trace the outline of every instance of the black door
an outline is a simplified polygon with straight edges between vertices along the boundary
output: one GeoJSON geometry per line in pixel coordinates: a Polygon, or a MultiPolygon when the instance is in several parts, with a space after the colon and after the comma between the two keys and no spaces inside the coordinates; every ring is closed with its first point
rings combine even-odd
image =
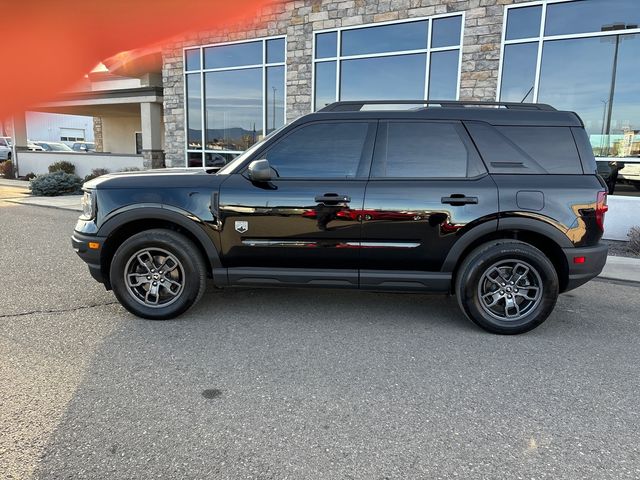
{"type": "Polygon", "coordinates": [[[497,187],[488,174],[461,122],[417,121],[380,121],[370,179],[367,187],[363,212],[361,264],[361,285],[366,286],[383,285],[393,279],[399,281],[404,277],[396,272],[406,272],[405,278],[420,277],[415,272],[439,272],[447,253],[468,225],[483,217],[489,217],[498,213],[497,187]],[[392,276],[383,272],[392,270],[396,271],[392,276]]]}
{"type": "Polygon", "coordinates": [[[357,286],[361,218],[357,215],[363,208],[365,187],[370,166],[377,122],[346,121],[337,123],[319,122],[302,125],[278,140],[258,157],[268,159],[273,171],[273,180],[266,183],[254,183],[241,171],[222,183],[220,194],[222,261],[229,270],[229,278],[232,283],[327,283],[357,286]]]}

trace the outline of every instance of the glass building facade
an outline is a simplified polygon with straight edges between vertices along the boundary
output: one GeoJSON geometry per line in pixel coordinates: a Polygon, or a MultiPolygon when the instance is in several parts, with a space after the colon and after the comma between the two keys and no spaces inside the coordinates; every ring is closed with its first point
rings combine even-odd
{"type": "MultiPolygon", "coordinates": [[[[285,1],[278,12],[269,16],[264,30],[237,31],[229,36],[235,42],[204,42],[181,48],[181,86],[184,92],[184,108],[177,118],[184,118],[184,141],[177,145],[174,166],[216,166],[224,163],[288,121],[338,100],[408,99],[475,100],[549,103],[555,108],[576,111],[584,121],[596,157],[625,157],[628,166],[640,158],[640,0],[589,0],[485,1],[479,6],[466,1],[444,0],[423,9],[410,0],[398,0],[397,6],[366,0],[351,6],[331,0],[323,0],[318,3],[285,1]]],[[[640,192],[640,166],[638,162],[638,188],[640,192]]]]}

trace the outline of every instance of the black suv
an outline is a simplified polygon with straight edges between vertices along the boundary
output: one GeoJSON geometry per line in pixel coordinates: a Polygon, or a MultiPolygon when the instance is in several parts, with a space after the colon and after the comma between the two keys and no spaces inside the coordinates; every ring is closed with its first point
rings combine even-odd
{"type": "Polygon", "coordinates": [[[204,169],[173,169],[106,175],[84,184],[83,212],[72,236],[73,247],[88,265],[92,276],[112,290],[124,308],[141,317],[161,320],[179,316],[202,297],[208,277],[218,287],[237,286],[326,287],[370,290],[454,293],[464,314],[487,331],[505,334],[523,333],[542,323],[552,311],[559,293],[573,289],[599,274],[606,260],[607,247],[600,244],[606,203],[606,185],[599,175],[583,122],[575,113],[558,111],[543,104],[432,102],[421,101],[339,102],[301,118],[269,135],[218,171],[204,169]]]}

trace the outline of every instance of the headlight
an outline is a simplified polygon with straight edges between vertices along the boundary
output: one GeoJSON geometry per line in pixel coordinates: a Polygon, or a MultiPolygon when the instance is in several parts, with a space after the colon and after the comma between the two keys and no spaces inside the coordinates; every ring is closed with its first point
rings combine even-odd
{"type": "Polygon", "coordinates": [[[95,195],[94,191],[90,190],[84,192],[81,203],[82,207],[82,216],[86,219],[93,219],[95,215],[95,195]]]}

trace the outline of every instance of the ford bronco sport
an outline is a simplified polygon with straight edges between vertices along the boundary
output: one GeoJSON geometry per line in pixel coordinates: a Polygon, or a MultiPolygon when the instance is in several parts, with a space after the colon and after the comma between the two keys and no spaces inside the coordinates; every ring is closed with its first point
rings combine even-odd
{"type": "Polygon", "coordinates": [[[123,306],[137,316],[159,320],[178,317],[202,297],[208,277],[217,287],[238,286],[330,287],[382,291],[402,291],[454,293],[464,314],[483,329],[500,334],[518,334],[539,326],[553,310],[558,294],[578,287],[599,274],[605,262],[608,248],[600,243],[606,206],[606,185],[599,175],[583,122],[575,113],[559,111],[542,104],[418,101],[337,102],[282,127],[215,172],[210,169],[168,169],[103,176],[84,184],[83,211],[72,238],[73,247],[87,264],[93,277],[112,291],[123,306]]]}

